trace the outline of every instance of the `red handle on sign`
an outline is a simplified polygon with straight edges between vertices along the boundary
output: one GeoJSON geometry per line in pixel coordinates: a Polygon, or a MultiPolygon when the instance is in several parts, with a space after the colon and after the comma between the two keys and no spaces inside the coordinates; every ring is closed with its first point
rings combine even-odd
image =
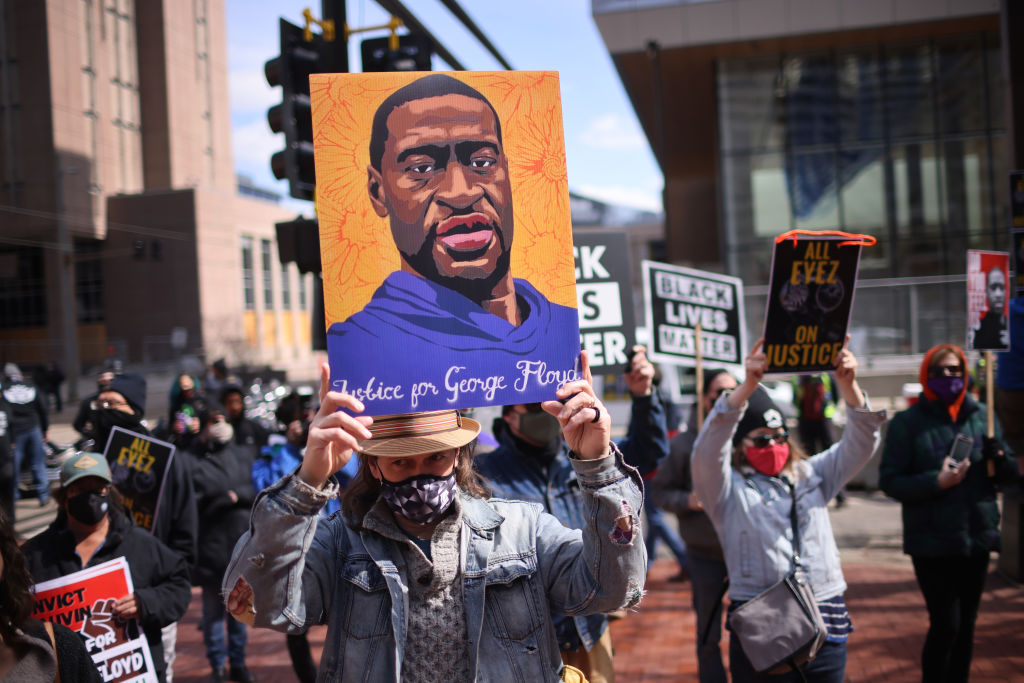
{"type": "Polygon", "coordinates": [[[788,239],[792,238],[795,246],[798,241],[798,236],[802,235],[810,237],[827,236],[835,236],[847,238],[845,241],[840,242],[838,246],[854,245],[863,246],[872,246],[876,244],[877,240],[874,236],[862,234],[855,234],[832,230],[817,231],[802,229],[795,229],[786,232],[780,235],[775,238],[776,243],[780,243],[788,239]]]}

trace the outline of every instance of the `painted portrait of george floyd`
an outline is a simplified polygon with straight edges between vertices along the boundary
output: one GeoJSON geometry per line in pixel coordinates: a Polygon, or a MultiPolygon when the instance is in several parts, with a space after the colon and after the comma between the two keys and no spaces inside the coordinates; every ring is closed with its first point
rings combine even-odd
{"type": "Polygon", "coordinates": [[[370,415],[533,402],[553,399],[559,386],[578,377],[579,337],[570,216],[558,78],[555,72],[342,73],[310,77],[328,351],[332,389],[356,395],[370,415]]]}

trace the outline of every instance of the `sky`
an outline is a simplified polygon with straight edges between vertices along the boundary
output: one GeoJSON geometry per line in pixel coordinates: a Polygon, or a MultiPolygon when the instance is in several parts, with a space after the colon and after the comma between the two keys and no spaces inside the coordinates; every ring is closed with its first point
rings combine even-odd
{"type": "MultiPolygon", "coordinates": [[[[663,178],[590,13],[590,0],[519,0],[515,3],[490,0],[461,0],[459,4],[516,70],[556,70],[560,72],[569,189],[600,201],[660,212],[663,178]]],[[[278,17],[303,25],[302,10],[309,6],[318,17],[321,4],[308,0],[227,0],[229,84],[236,171],[252,178],[257,186],[275,190],[287,198],[287,182],[275,180],[269,169],[270,156],[284,147],[284,135],[270,132],[265,111],[281,101],[280,89],[267,85],[262,65],[279,53],[278,17]]],[[[467,69],[485,71],[503,68],[438,0],[407,0],[403,2],[467,69]]],[[[386,23],[388,17],[373,0],[347,0],[348,22],[353,28],[386,23]]],[[[355,35],[350,42],[351,71],[359,70],[359,40],[387,35],[381,31],[355,35]]],[[[308,214],[313,210],[309,203],[289,200],[288,204],[308,214]]],[[[448,66],[435,55],[434,70],[448,70],[448,66]]]]}

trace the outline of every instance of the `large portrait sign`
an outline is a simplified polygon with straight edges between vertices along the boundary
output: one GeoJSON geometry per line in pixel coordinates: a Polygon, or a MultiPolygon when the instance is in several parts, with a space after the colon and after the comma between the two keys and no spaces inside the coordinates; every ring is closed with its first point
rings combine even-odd
{"type": "Polygon", "coordinates": [[[148,531],[153,531],[166,478],[175,450],[173,445],[148,436],[132,432],[119,427],[114,427],[108,439],[104,453],[110,467],[113,482],[124,497],[124,506],[136,525],[148,531]]]}
{"type": "Polygon", "coordinates": [[[34,618],[60,624],[78,633],[105,683],[154,683],[158,680],[146,639],[136,620],[123,621],[115,617],[112,610],[117,600],[134,592],[128,564],[125,558],[121,557],[66,576],[37,584],[33,588],[35,600],[34,618]]]}
{"type": "Polygon", "coordinates": [[[623,368],[629,362],[631,350],[635,342],[635,325],[632,301],[632,284],[627,236],[624,232],[578,231],[574,236],[575,273],[581,347],[588,351],[589,363],[593,368],[608,367],[623,368]]]}
{"type": "Polygon", "coordinates": [[[773,255],[764,331],[764,351],[768,359],[768,373],[813,373],[832,370],[837,356],[843,348],[851,314],[861,250],[861,244],[844,236],[821,235],[776,241],[773,255]]]}
{"type": "Polygon", "coordinates": [[[972,350],[1008,350],[1010,345],[1010,334],[1008,322],[1008,300],[1007,293],[1009,254],[1005,252],[970,250],[967,253],[967,292],[968,314],[967,347],[972,350]]]}
{"type": "Polygon", "coordinates": [[[742,281],[738,278],[650,261],[642,261],[646,313],[651,343],[649,356],[653,361],[695,367],[698,355],[696,329],[699,323],[701,333],[699,354],[704,363],[718,367],[742,365],[745,349],[742,281]]]}
{"type": "Polygon", "coordinates": [[[319,74],[310,77],[319,218],[331,387],[358,397],[371,415],[552,400],[559,385],[578,377],[579,335],[573,267],[572,240],[558,76],[553,72],[405,73],[319,74]]]}

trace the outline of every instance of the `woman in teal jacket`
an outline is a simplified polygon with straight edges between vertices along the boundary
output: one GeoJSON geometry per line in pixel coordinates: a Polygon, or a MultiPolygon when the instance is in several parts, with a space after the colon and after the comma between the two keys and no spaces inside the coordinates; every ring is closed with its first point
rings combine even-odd
{"type": "Polygon", "coordinates": [[[988,567],[990,552],[1000,550],[999,515],[996,498],[996,484],[1015,482],[1018,476],[1016,465],[996,422],[994,439],[986,436],[986,409],[966,392],[966,358],[961,348],[946,344],[934,347],[926,353],[919,373],[923,391],[917,403],[894,417],[888,430],[880,471],[881,490],[902,503],[905,553],[910,554],[929,614],[930,624],[922,655],[923,681],[967,681],[970,669],[975,621],[988,567]],[[958,434],[971,438],[969,453],[959,462],[949,455],[958,434]]]}

